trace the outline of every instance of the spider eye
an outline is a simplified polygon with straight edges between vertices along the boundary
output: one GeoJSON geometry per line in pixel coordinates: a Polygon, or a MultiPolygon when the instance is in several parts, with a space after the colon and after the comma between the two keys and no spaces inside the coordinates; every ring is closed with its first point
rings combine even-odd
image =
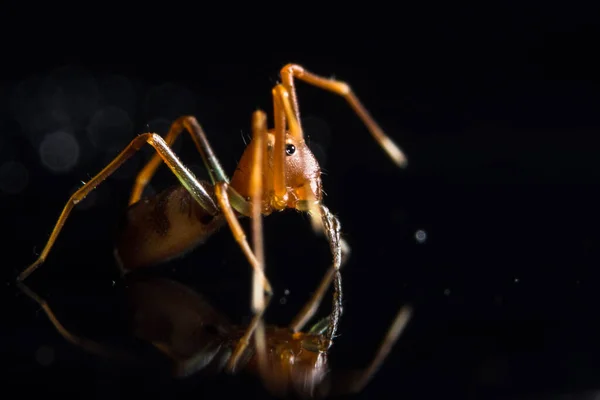
{"type": "Polygon", "coordinates": [[[287,144],[285,150],[287,155],[290,156],[294,154],[296,150],[296,147],[292,144],[287,144]]]}

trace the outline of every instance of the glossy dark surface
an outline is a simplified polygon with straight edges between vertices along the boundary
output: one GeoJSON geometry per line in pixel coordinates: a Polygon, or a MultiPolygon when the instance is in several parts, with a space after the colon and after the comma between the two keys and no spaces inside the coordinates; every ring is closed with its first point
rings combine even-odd
{"type": "MultiPolygon", "coordinates": [[[[59,337],[38,307],[11,284],[16,274],[35,259],[69,195],[101,167],[136,134],[153,129],[163,134],[172,118],[193,113],[203,126],[224,168],[231,176],[250,133],[250,115],[258,106],[272,115],[271,90],[281,66],[296,61],[312,71],[346,80],[387,133],[405,150],[410,164],[401,171],[390,162],[343,100],[298,82],[299,104],[310,146],[321,163],[325,203],[338,215],[353,254],[344,272],[345,304],[339,335],[329,355],[333,368],[359,367],[369,360],[398,308],[407,301],[414,305],[414,319],[375,379],[358,398],[560,398],[564,393],[587,399],[600,389],[599,292],[600,230],[599,88],[592,13],[542,8],[530,11],[508,5],[502,10],[427,9],[416,13],[374,9],[373,29],[359,24],[318,28],[316,22],[297,24],[311,45],[257,33],[227,45],[204,44],[198,31],[161,36],[164,46],[149,37],[129,43],[120,36],[99,46],[90,39],[85,49],[71,41],[76,56],[66,56],[58,40],[40,36],[35,48],[18,47],[10,54],[28,54],[6,64],[0,85],[0,137],[1,225],[5,228],[2,245],[3,315],[0,341],[3,389],[30,395],[63,395],[68,398],[224,398],[230,396],[268,398],[259,381],[250,376],[193,377],[180,382],[169,378],[159,358],[142,369],[122,367],[84,353],[59,337]],[[45,133],[73,133],[79,147],[78,159],[49,157],[51,165],[74,164],[68,172],[54,173],[43,164],[39,151],[45,133]],[[168,43],[179,48],[184,40],[195,55],[173,65],[168,43]],[[102,115],[112,115],[118,130],[102,124],[102,115]],[[123,46],[123,57],[116,56],[112,46],[123,46]]],[[[47,262],[26,281],[47,300],[71,330],[138,351],[148,351],[142,344],[126,340],[118,269],[112,255],[117,226],[125,211],[135,172],[151,152],[147,149],[74,211],[47,262]]],[[[275,324],[290,322],[331,261],[325,239],[312,236],[308,219],[292,211],[265,218],[267,272],[276,293],[266,319],[275,324]]],[[[235,322],[246,322],[249,310],[250,269],[229,232],[224,228],[201,248],[155,272],[182,281],[200,291],[235,322]]],[[[174,149],[197,171],[203,171],[190,137],[182,137],[174,149]]],[[[152,185],[157,191],[176,182],[164,167],[152,185]]],[[[58,137],[74,154],[69,137],[58,137]]]]}

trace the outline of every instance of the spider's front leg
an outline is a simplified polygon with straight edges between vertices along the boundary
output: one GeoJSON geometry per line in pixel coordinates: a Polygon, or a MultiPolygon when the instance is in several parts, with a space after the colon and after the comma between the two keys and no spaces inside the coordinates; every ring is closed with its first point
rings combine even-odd
{"type": "Polygon", "coordinates": [[[217,215],[219,211],[204,187],[198,182],[194,176],[183,164],[172,151],[162,137],[154,133],[146,133],[136,137],[120,154],[101,171],[79,189],[69,198],[58,219],[47,242],[37,260],[24,270],[18,277],[17,281],[23,281],[44,262],[57,239],[74,206],[81,202],[87,195],[120,167],[145,144],[151,145],[156,151],[159,157],[163,160],[196,202],[211,215],[217,215]]]}
{"type": "MultiPolygon", "coordinates": [[[[171,126],[164,140],[169,144],[173,143],[183,131],[188,132],[193,140],[214,185],[214,192],[218,207],[225,217],[235,239],[253,268],[262,278],[264,292],[271,293],[272,289],[262,270],[261,266],[250,246],[243,231],[238,223],[235,211],[244,216],[252,216],[252,205],[229,184],[229,180],[211,146],[204,131],[194,116],[184,116],[177,119],[171,126]]],[[[144,189],[154,175],[163,160],[160,156],[155,155],[138,174],[130,199],[130,205],[138,202],[144,189]]]]}

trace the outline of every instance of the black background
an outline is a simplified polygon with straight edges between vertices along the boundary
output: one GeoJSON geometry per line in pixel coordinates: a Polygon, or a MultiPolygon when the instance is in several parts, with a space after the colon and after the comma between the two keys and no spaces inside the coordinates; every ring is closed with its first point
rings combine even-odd
{"type": "MultiPolygon", "coordinates": [[[[155,398],[212,398],[237,395],[268,397],[257,381],[244,376],[169,380],[159,369],[132,370],[84,353],[59,336],[35,303],[20,293],[12,283],[17,273],[35,259],[70,193],[107,163],[116,150],[97,151],[85,137],[86,119],[48,126],[46,134],[63,129],[81,137],[79,160],[68,172],[54,173],[43,166],[35,141],[29,140],[22,123],[35,114],[40,94],[30,90],[16,107],[15,93],[34,77],[90,77],[99,87],[120,77],[132,85],[134,96],[126,98],[99,97],[98,107],[123,103],[134,125],[124,144],[156,118],[172,119],[183,113],[196,114],[227,171],[232,172],[249,134],[251,111],[260,108],[272,113],[270,90],[278,79],[278,70],[288,62],[297,62],[314,72],[348,81],[384,129],[407,152],[409,168],[400,171],[385,156],[341,98],[298,83],[300,106],[310,141],[325,170],[326,203],[340,218],[353,254],[344,272],[345,310],[338,340],[330,353],[333,369],[366,364],[398,308],[408,301],[416,308],[413,320],[377,376],[359,398],[458,396],[462,398],[555,398],[563,395],[592,396],[600,385],[597,268],[600,251],[597,141],[599,94],[595,14],[592,10],[506,3],[501,7],[365,4],[299,12],[274,7],[245,10],[231,3],[226,14],[198,4],[199,11],[167,5],[156,15],[142,5],[135,16],[122,17],[120,7],[85,2],[85,10],[41,10],[5,25],[0,92],[0,162],[17,161],[28,169],[28,184],[16,194],[2,193],[4,307],[2,349],[4,390],[16,393],[106,398],[136,395],[155,398]],[[179,88],[150,105],[149,92],[167,83],[179,88]],[[414,239],[417,229],[428,233],[424,244],[414,239]]],[[[109,342],[120,342],[119,291],[122,286],[112,255],[112,242],[134,178],[126,173],[103,184],[94,200],[74,211],[47,263],[27,282],[50,302],[65,325],[75,332],[109,342]]],[[[267,318],[268,323],[284,324],[292,318],[319,279],[330,258],[323,239],[313,237],[307,218],[288,211],[265,219],[268,274],[276,290],[267,318]]],[[[242,323],[248,315],[250,271],[226,228],[188,256],[165,266],[162,273],[199,289],[234,321],[242,323]]],[[[77,83],[55,95],[53,104],[76,110],[84,97],[70,97],[82,87],[77,83]]],[[[177,149],[185,162],[201,165],[189,137],[182,137],[177,149]]],[[[155,183],[157,191],[176,181],[162,168],[155,183]]],[[[145,150],[129,168],[133,172],[151,152],[145,150]]]]}

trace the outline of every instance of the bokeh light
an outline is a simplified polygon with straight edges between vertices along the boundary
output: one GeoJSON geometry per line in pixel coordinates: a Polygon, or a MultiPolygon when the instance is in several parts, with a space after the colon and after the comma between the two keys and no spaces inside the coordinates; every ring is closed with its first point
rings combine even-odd
{"type": "Polygon", "coordinates": [[[45,346],[40,346],[36,352],[36,359],[39,364],[43,366],[49,366],[54,363],[55,354],[54,350],[52,347],[44,345],[45,346]]]}
{"type": "Polygon", "coordinates": [[[423,244],[427,239],[427,233],[423,230],[417,230],[415,234],[415,238],[418,243],[423,244]]]}
{"type": "Polygon", "coordinates": [[[127,112],[120,108],[113,106],[109,106],[99,110],[93,115],[87,128],[87,134],[89,139],[92,144],[102,151],[113,152],[122,150],[133,138],[133,123],[127,112]]]}
{"type": "Polygon", "coordinates": [[[72,134],[62,131],[47,134],[40,145],[39,150],[40,157],[43,165],[54,172],[67,172],[76,165],[79,155],[79,145],[76,139],[72,134]]]}
{"type": "Polygon", "coordinates": [[[159,118],[163,118],[172,121],[183,115],[193,115],[196,110],[196,102],[194,94],[187,88],[171,83],[166,83],[150,89],[146,98],[146,115],[148,119],[159,118]]]}

